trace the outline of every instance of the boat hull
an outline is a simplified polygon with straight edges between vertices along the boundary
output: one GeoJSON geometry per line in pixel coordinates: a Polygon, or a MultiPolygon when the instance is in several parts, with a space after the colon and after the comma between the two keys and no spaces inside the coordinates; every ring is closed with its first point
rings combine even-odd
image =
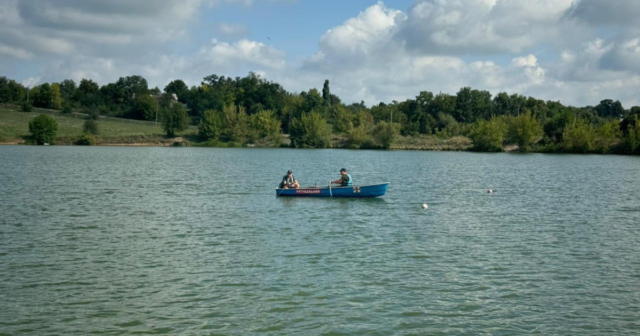
{"type": "Polygon", "coordinates": [[[319,188],[311,187],[306,187],[295,189],[284,189],[276,188],[276,196],[281,197],[322,197],[345,198],[371,198],[380,197],[386,194],[389,183],[383,183],[381,184],[361,186],[337,187],[317,187],[319,188]]]}

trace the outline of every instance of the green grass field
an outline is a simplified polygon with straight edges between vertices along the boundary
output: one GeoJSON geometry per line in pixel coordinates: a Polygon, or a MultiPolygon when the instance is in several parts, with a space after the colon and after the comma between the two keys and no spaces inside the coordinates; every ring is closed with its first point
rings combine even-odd
{"type": "MultiPolygon", "coordinates": [[[[119,120],[110,119],[106,120],[98,120],[99,127],[98,142],[103,144],[116,143],[128,144],[129,143],[160,143],[168,141],[164,136],[161,126],[150,122],[143,122],[128,120],[127,119],[119,120]]],[[[8,109],[0,108],[0,142],[6,142],[21,141],[24,137],[29,136],[28,123],[36,116],[41,113],[40,111],[27,113],[8,109]]],[[[72,143],[78,137],[82,135],[85,119],[48,112],[47,114],[53,117],[58,122],[58,143],[63,144],[72,143]]],[[[194,133],[194,129],[189,129],[181,136],[188,136],[194,133]]]]}

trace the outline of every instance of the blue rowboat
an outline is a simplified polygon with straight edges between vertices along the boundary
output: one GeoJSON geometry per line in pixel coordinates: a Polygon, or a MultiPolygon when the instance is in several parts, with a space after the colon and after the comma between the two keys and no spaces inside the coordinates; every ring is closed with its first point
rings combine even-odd
{"type": "Polygon", "coordinates": [[[352,186],[344,187],[340,186],[336,187],[331,187],[327,186],[321,187],[303,187],[296,189],[286,189],[276,188],[276,196],[289,197],[324,197],[347,198],[371,198],[380,197],[386,194],[389,182],[380,184],[360,186],[352,186]]]}

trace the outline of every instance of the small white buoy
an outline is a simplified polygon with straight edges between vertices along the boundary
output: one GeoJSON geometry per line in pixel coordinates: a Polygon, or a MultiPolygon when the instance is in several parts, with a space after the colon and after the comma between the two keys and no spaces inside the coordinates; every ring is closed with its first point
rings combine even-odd
{"type": "Polygon", "coordinates": [[[427,208],[428,210],[428,206],[426,203],[422,205],[422,208],[426,210],[427,208]]]}
{"type": "Polygon", "coordinates": [[[489,194],[493,194],[493,189],[489,189],[488,192],[489,194]]]}

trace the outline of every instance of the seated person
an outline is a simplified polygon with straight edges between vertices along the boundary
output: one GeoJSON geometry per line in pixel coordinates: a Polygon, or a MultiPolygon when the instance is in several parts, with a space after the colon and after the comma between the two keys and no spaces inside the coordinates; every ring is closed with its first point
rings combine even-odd
{"type": "Polygon", "coordinates": [[[292,172],[290,169],[287,173],[283,178],[279,186],[279,188],[284,189],[292,188],[296,189],[299,188],[299,182],[293,177],[292,172]]]}
{"type": "Polygon", "coordinates": [[[348,174],[346,169],[344,168],[340,169],[341,177],[337,180],[336,181],[332,181],[332,184],[339,184],[344,187],[348,186],[352,186],[352,179],[350,175],[351,174],[348,174]]]}

